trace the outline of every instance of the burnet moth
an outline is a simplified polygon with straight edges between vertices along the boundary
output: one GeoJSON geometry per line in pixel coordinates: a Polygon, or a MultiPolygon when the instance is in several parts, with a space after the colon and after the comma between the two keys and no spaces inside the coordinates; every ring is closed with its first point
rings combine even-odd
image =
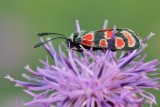
{"type": "Polygon", "coordinates": [[[71,34],[71,35],[68,39],[65,35],[58,33],[42,33],[37,35],[41,37],[43,36],[50,35],[58,35],[58,37],[56,37],[44,42],[41,42],[35,45],[34,48],[36,48],[45,44],[50,41],[61,38],[66,40],[66,43],[68,47],[77,51],[82,51],[82,47],[85,47],[83,48],[88,49],[93,48],[93,50],[108,50],[110,45],[110,49],[113,51],[122,50],[120,51],[132,50],[137,49],[140,45],[140,39],[138,35],[131,30],[127,28],[122,28],[116,29],[115,35],[114,33],[113,35],[113,30],[115,29],[106,29],[106,27],[105,27],[107,22],[105,20],[104,26],[102,30],[92,31],[81,31],[80,28],[78,21],[76,19],[77,31],[78,32],[71,34]],[[111,44],[112,44],[111,47],[110,44],[111,44]],[[114,37],[112,36],[114,35],[114,37]]]}

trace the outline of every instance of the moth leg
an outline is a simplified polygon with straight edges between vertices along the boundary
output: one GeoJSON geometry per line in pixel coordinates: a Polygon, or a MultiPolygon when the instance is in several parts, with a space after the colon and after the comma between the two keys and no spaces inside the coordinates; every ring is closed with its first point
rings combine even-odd
{"type": "Polygon", "coordinates": [[[79,48],[70,48],[73,50],[79,52],[83,52],[83,50],[79,48]]]}
{"type": "MultiPolygon", "coordinates": [[[[90,54],[82,45],[78,45],[89,55],[92,59],[96,59],[91,55],[93,54],[90,54]]],[[[96,60],[95,61],[96,63],[96,60]]]]}
{"type": "Polygon", "coordinates": [[[106,49],[102,49],[102,50],[105,54],[106,50],[106,49]]]}

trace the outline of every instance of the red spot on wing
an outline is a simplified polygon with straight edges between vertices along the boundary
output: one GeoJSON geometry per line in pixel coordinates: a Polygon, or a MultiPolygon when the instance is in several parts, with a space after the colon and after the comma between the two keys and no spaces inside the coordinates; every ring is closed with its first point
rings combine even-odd
{"type": "Polygon", "coordinates": [[[115,45],[117,49],[122,49],[125,45],[125,43],[122,38],[118,37],[115,39],[115,45]]]}
{"type": "Polygon", "coordinates": [[[99,43],[99,46],[102,47],[108,47],[108,43],[106,39],[101,39],[99,43]]]}
{"type": "Polygon", "coordinates": [[[82,39],[88,41],[93,41],[94,39],[94,35],[92,33],[88,33],[88,34],[82,36],[82,39]]]}
{"type": "Polygon", "coordinates": [[[84,40],[81,42],[81,44],[87,46],[91,46],[89,47],[93,46],[93,42],[92,41],[88,41],[84,40]]]}
{"type": "Polygon", "coordinates": [[[135,46],[135,42],[134,38],[129,32],[125,31],[123,31],[123,35],[127,38],[128,42],[128,46],[130,47],[134,47],[135,46]]]}
{"type": "Polygon", "coordinates": [[[106,31],[105,34],[105,38],[107,39],[111,39],[112,35],[112,31],[106,31]]]}

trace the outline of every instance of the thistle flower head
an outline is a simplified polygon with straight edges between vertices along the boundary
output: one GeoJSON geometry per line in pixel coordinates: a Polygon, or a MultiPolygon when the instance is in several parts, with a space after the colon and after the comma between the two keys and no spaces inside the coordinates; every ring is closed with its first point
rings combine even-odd
{"type": "MultiPolygon", "coordinates": [[[[82,53],[79,53],[68,48],[67,49],[68,56],[61,49],[59,46],[59,52],[56,52],[54,48],[51,43],[45,44],[44,47],[54,60],[54,64],[49,64],[48,57],[46,61],[39,60],[44,66],[43,68],[37,67],[37,71],[33,71],[28,65],[24,68],[33,76],[31,77],[23,73],[23,76],[29,81],[27,82],[20,81],[14,79],[8,75],[5,77],[15,82],[18,86],[27,87],[24,91],[25,92],[33,97],[32,101],[23,104],[28,106],[51,107],[111,107],[142,107],[145,103],[156,104],[155,96],[143,89],[154,89],[158,90],[160,86],[158,79],[160,78],[150,78],[149,75],[155,74],[158,69],[160,62],[156,59],[152,60],[148,62],[143,62],[146,57],[146,53],[142,56],[141,54],[146,47],[145,42],[154,34],[152,33],[142,41],[142,46],[138,49],[131,51],[123,52],[119,52],[121,55],[117,55],[118,52],[114,52],[109,49],[106,51],[101,51],[85,50],[84,48],[82,53]]],[[[80,32],[80,27],[78,21],[76,21],[77,27],[77,32],[80,32]]],[[[103,28],[105,28],[107,24],[107,21],[105,21],[103,28]]],[[[114,32],[116,32],[116,28],[114,26],[114,32]]],[[[43,41],[42,37],[40,41],[43,41]]]]}

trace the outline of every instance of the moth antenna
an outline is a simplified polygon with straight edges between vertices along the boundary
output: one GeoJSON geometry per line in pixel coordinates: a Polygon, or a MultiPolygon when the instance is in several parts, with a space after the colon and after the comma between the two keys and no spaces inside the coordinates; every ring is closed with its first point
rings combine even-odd
{"type": "Polygon", "coordinates": [[[59,33],[53,33],[43,32],[45,33],[36,34],[40,37],[50,35],[59,35],[66,38],[66,39],[68,38],[64,35],[59,33]]]}
{"type": "Polygon", "coordinates": [[[49,40],[42,42],[39,43],[33,46],[33,48],[37,48],[44,45],[45,44],[53,40],[61,38],[61,39],[65,39],[66,41],[66,38],[62,37],[56,37],[58,38],[53,38],[49,40]]]}

